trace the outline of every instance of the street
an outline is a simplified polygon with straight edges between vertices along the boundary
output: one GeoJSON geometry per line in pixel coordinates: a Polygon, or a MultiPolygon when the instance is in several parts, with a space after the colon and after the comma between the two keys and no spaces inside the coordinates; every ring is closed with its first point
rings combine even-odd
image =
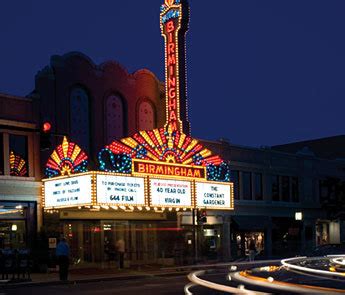
{"type": "Polygon", "coordinates": [[[142,294],[183,294],[184,286],[189,282],[186,276],[157,277],[131,280],[122,280],[104,281],[88,283],[74,284],[51,285],[47,286],[36,286],[20,288],[20,287],[4,290],[6,289],[0,290],[0,294],[32,294],[41,295],[67,294],[129,294],[137,295],[142,294]]]}
{"type": "Polygon", "coordinates": [[[71,281],[65,284],[58,282],[42,283],[6,286],[0,284],[0,295],[25,294],[45,295],[64,294],[131,294],[135,295],[150,294],[230,294],[225,292],[236,293],[240,288],[261,292],[285,294],[312,292],[324,294],[344,293],[343,271],[341,267],[334,268],[330,277],[325,270],[321,270],[320,266],[324,267],[329,263],[330,267],[334,262],[343,263],[340,258],[310,258],[301,257],[282,260],[281,264],[274,261],[257,261],[253,263],[239,262],[236,266],[218,265],[211,269],[206,265],[199,265],[200,269],[190,270],[190,274],[177,272],[166,274],[154,274],[143,277],[116,277],[109,279],[101,278],[97,281],[71,281]],[[315,275],[316,270],[320,273],[315,275]],[[298,271],[293,270],[298,267],[298,271]]]}

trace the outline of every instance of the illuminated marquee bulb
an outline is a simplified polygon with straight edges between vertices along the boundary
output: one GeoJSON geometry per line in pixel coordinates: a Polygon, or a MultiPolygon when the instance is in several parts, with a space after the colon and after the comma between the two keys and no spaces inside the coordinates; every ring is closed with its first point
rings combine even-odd
{"type": "Polygon", "coordinates": [[[67,140],[66,136],[64,136],[62,146],[63,154],[66,159],[67,156],[67,152],[69,144],[67,140]]]}
{"type": "Polygon", "coordinates": [[[86,172],[88,163],[86,154],[83,152],[77,144],[69,142],[66,136],[64,136],[63,141],[53,152],[47,162],[45,172],[46,176],[51,177],[61,175],[65,175],[65,174],[69,175],[73,173],[86,172]]]}

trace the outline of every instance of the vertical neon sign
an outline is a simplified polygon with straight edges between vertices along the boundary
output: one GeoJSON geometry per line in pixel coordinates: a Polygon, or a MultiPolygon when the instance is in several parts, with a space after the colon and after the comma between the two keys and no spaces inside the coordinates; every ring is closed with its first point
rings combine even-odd
{"type": "Polygon", "coordinates": [[[165,3],[161,6],[160,23],[162,36],[164,37],[165,43],[165,79],[166,101],[166,128],[170,127],[172,131],[178,130],[186,134],[190,134],[190,125],[188,121],[187,108],[186,81],[185,42],[185,35],[188,29],[189,13],[189,8],[186,1],[174,0],[165,0],[165,3]]]}

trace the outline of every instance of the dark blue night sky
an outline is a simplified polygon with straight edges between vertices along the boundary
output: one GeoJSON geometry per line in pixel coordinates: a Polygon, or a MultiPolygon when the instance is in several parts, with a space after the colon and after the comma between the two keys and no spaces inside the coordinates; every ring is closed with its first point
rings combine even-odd
{"type": "MultiPolygon", "coordinates": [[[[294,141],[344,134],[345,80],[345,0],[321,1],[316,0],[254,1],[238,0],[234,1],[224,0],[215,1],[191,0],[191,18],[187,44],[189,111],[193,137],[208,139],[228,138],[233,143],[256,146],[279,144],[294,141]]],[[[49,63],[50,55],[63,54],[70,51],[80,51],[89,56],[97,64],[107,60],[117,60],[131,72],[141,68],[148,68],[162,80],[164,69],[163,39],[160,35],[159,20],[159,8],[163,0],[101,1],[62,0],[58,1],[34,0],[0,2],[0,92],[26,96],[34,87],[34,74],[49,63]]]]}

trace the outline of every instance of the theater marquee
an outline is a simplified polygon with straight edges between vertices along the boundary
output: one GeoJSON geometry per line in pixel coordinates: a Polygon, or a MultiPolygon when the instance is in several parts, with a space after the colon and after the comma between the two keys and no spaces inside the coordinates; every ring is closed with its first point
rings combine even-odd
{"type": "Polygon", "coordinates": [[[48,181],[44,181],[44,206],[48,208],[57,207],[66,207],[88,205],[92,205],[92,174],[85,174],[78,176],[66,177],[62,177],[48,181]]]}
{"type": "Polygon", "coordinates": [[[226,210],[233,210],[233,184],[221,182],[210,182],[202,180],[184,178],[176,179],[172,179],[158,178],[153,176],[140,177],[128,175],[126,176],[119,174],[93,171],[71,176],[65,176],[43,180],[44,185],[43,190],[43,204],[45,209],[90,206],[99,207],[113,206],[113,207],[148,208],[163,209],[167,208],[186,209],[196,208],[226,210]]]}
{"type": "Polygon", "coordinates": [[[150,204],[155,207],[176,207],[191,208],[193,200],[192,187],[192,183],[187,181],[183,181],[162,179],[158,179],[150,178],[150,204]]]}

